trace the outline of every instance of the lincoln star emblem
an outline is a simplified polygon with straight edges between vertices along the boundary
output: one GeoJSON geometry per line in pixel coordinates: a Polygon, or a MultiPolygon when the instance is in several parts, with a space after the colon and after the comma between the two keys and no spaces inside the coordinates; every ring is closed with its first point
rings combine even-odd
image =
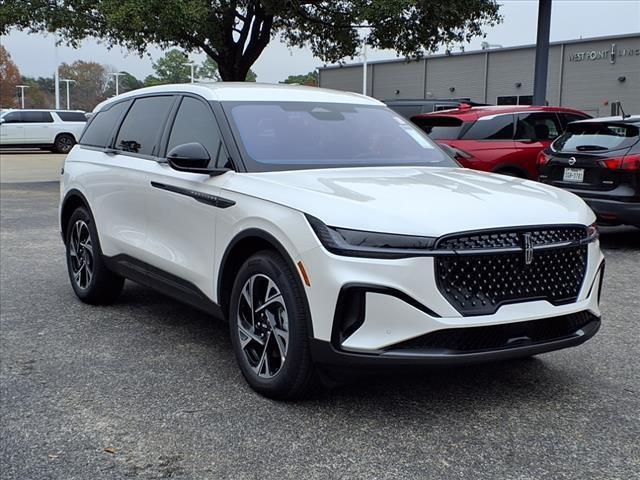
{"type": "Polygon", "coordinates": [[[525,255],[525,264],[530,265],[533,261],[534,253],[533,244],[531,239],[531,235],[526,232],[523,236],[523,244],[525,255]]]}
{"type": "Polygon", "coordinates": [[[568,161],[569,165],[572,166],[577,162],[575,161],[577,161],[575,157],[570,157],[568,161]]]}

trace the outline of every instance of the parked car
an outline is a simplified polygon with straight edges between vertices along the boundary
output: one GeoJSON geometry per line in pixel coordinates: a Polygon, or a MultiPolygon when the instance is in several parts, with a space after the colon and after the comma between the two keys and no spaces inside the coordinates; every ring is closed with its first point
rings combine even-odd
{"type": "Polygon", "coordinates": [[[3,110],[0,116],[0,147],[22,148],[23,147],[48,149],[60,153],[68,153],[77,142],[87,121],[85,113],[81,111],[41,110],[22,109],[18,110],[3,110]]]}
{"type": "Polygon", "coordinates": [[[485,104],[472,101],[468,98],[452,98],[448,99],[396,99],[384,100],[384,104],[404,117],[408,119],[417,114],[426,113],[445,110],[456,109],[462,104],[473,106],[480,106],[485,104]]]}
{"type": "Polygon", "coordinates": [[[566,132],[553,142],[550,147],[539,154],[538,165],[541,182],[563,188],[583,198],[594,211],[602,223],[617,224],[628,224],[640,227],[640,114],[624,118],[620,116],[579,121],[569,124],[566,132]]]}
{"type": "Polygon", "coordinates": [[[244,377],[257,392],[276,398],[292,398],[305,394],[321,366],[360,368],[365,366],[462,364],[527,356],[580,344],[593,336],[600,326],[599,295],[603,261],[593,212],[576,196],[555,187],[463,169],[411,123],[373,99],[359,95],[311,87],[225,83],[157,86],[128,92],[98,105],[79,143],[66,158],[61,186],[60,221],[70,282],[78,298],[90,304],[109,303],[117,297],[127,277],[228,320],[233,351],[244,377]]]}
{"type": "Polygon", "coordinates": [[[538,153],[549,146],[564,130],[568,122],[589,118],[587,114],[577,110],[561,107],[513,106],[498,106],[472,107],[462,106],[461,108],[438,113],[415,115],[410,119],[428,134],[433,140],[454,147],[456,154],[456,158],[464,167],[530,179],[537,180],[537,171],[536,162],[538,153]]]}

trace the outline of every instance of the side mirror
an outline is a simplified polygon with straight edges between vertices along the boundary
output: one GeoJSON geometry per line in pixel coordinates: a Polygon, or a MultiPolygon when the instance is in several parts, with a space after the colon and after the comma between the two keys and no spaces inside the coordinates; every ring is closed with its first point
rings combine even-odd
{"type": "Polygon", "coordinates": [[[4,118],[0,118],[0,124],[5,123],[5,119],[4,118]]]}
{"type": "Polygon", "coordinates": [[[209,163],[211,159],[209,153],[203,145],[196,142],[179,145],[171,149],[167,156],[167,161],[172,168],[178,171],[197,173],[212,175],[219,175],[229,170],[225,168],[209,168],[209,163]]]}

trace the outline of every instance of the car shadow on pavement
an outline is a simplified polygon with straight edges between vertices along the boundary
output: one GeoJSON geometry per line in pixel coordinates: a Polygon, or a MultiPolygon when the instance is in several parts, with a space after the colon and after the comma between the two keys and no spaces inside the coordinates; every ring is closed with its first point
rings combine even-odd
{"type": "MultiPolygon", "coordinates": [[[[300,408],[322,408],[326,405],[371,403],[371,407],[382,405],[392,411],[397,407],[403,409],[410,405],[421,405],[430,404],[432,409],[438,404],[450,410],[452,401],[460,408],[482,401],[494,406],[501,402],[522,401],[533,396],[547,397],[551,392],[547,385],[553,385],[557,391],[559,385],[571,385],[566,372],[539,357],[459,367],[387,368],[338,374],[334,371],[324,373],[328,385],[315,389],[308,398],[296,403],[300,408]]],[[[196,344],[207,352],[216,368],[231,368],[235,371],[225,373],[224,378],[233,378],[242,383],[245,388],[238,390],[244,394],[257,396],[244,382],[234,360],[226,322],[139,285],[128,282],[121,297],[112,308],[121,307],[128,310],[135,306],[136,315],[131,318],[147,325],[155,332],[167,336],[166,342],[176,341],[196,344]]]]}

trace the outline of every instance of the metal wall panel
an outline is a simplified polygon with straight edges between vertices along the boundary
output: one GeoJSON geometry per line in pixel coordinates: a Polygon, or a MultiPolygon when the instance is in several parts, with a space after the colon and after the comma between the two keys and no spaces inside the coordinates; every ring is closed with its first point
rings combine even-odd
{"type": "Polygon", "coordinates": [[[640,113],[640,37],[634,38],[566,45],[565,52],[562,98],[562,105],[573,106],[587,111],[593,115],[609,115],[611,111],[610,103],[616,101],[622,101],[623,108],[628,113],[640,113]],[[615,63],[611,63],[611,48],[615,42],[615,63]],[[618,77],[626,77],[624,82],[619,82],[618,77]]]}
{"type": "Polygon", "coordinates": [[[428,58],[426,68],[426,83],[425,94],[427,98],[439,98],[468,97],[475,101],[484,101],[484,76],[485,54],[481,52],[476,54],[456,55],[446,57],[428,58]],[[454,87],[454,91],[449,90],[454,87]]]}
{"type": "Polygon", "coordinates": [[[339,68],[322,69],[320,76],[320,87],[362,93],[362,65],[356,65],[354,66],[346,66],[339,68]]]}
{"type": "Polygon", "coordinates": [[[373,97],[380,99],[423,98],[424,86],[424,61],[415,61],[417,62],[387,63],[381,63],[373,64],[373,97]]]}

